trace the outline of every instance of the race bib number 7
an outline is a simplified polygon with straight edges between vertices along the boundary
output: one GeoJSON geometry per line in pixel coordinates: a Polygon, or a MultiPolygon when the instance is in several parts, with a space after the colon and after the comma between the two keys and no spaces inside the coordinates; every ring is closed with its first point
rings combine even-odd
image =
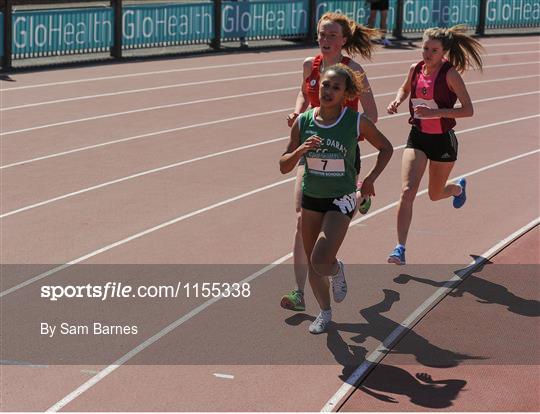
{"type": "Polygon", "coordinates": [[[340,176],[344,175],[345,170],[345,166],[344,159],[340,158],[330,158],[306,157],[307,166],[311,173],[314,173],[318,175],[323,175],[340,176]]]}

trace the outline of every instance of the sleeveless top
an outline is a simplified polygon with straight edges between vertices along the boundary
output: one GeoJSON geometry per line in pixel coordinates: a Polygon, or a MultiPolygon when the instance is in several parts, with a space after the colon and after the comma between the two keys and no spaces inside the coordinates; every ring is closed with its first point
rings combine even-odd
{"type": "Polygon", "coordinates": [[[450,131],[456,124],[455,118],[416,118],[414,114],[414,107],[420,104],[426,105],[431,108],[453,108],[457,100],[457,95],[449,89],[446,80],[447,72],[452,68],[452,64],[446,60],[437,72],[428,76],[423,74],[424,61],[420,61],[416,66],[413,73],[411,81],[411,96],[409,102],[409,106],[410,114],[409,123],[416,126],[420,131],[430,134],[440,134],[450,131]]]}
{"type": "Polygon", "coordinates": [[[302,190],[306,195],[316,198],[334,198],[355,192],[356,188],[356,172],[354,164],[360,125],[360,114],[350,108],[344,107],[337,121],[331,125],[320,125],[314,117],[319,109],[315,108],[303,113],[299,116],[300,142],[304,142],[313,135],[318,135],[322,140],[321,146],[315,150],[305,152],[306,165],[302,185],[302,190]]]}
{"type": "MultiPolygon", "coordinates": [[[[323,58],[321,54],[314,57],[312,65],[312,70],[309,76],[305,80],[306,89],[310,104],[312,108],[320,106],[319,92],[320,69],[322,62],[323,58]]],[[[345,105],[358,112],[358,98],[356,98],[352,100],[346,100],[345,105]]],[[[340,63],[348,65],[351,59],[344,56],[340,63]]]]}

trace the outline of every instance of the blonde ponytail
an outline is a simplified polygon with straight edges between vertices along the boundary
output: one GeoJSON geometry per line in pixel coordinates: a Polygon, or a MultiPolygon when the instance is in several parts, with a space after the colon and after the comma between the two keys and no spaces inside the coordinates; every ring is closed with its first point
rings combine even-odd
{"type": "Polygon", "coordinates": [[[448,60],[454,66],[458,72],[463,73],[466,69],[473,68],[477,68],[481,70],[483,65],[481,54],[484,50],[481,44],[474,38],[467,34],[467,27],[464,25],[457,25],[450,28],[431,28],[426,30],[423,35],[424,40],[440,40],[444,51],[448,53],[448,60]]]}
{"type": "Polygon", "coordinates": [[[343,47],[349,56],[353,57],[358,54],[367,59],[371,59],[374,46],[371,40],[373,39],[380,38],[381,34],[379,30],[366,27],[357,23],[349,18],[344,14],[332,12],[326,12],[320,19],[318,23],[318,29],[323,21],[330,21],[338,24],[341,26],[343,35],[347,40],[343,47]]]}

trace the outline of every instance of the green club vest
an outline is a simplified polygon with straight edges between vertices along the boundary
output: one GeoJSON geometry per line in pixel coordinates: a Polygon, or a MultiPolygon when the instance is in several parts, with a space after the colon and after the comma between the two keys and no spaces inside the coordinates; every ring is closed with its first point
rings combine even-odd
{"type": "Polygon", "coordinates": [[[356,171],[354,166],[355,154],[359,133],[360,114],[348,108],[344,108],[338,120],[332,125],[327,126],[321,125],[315,121],[314,109],[302,113],[299,118],[300,136],[300,142],[302,143],[314,134],[322,138],[321,146],[316,151],[308,151],[305,155],[306,163],[302,186],[303,193],[313,198],[336,198],[356,191],[356,171]]]}

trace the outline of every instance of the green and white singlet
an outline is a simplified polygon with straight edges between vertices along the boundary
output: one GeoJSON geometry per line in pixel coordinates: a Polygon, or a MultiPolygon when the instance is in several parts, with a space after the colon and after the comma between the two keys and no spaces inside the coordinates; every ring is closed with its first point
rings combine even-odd
{"type": "Polygon", "coordinates": [[[333,124],[328,126],[322,125],[315,120],[315,112],[319,108],[315,108],[301,114],[299,118],[300,142],[304,142],[314,134],[322,138],[321,146],[317,150],[309,151],[305,154],[306,163],[302,186],[303,193],[313,198],[329,198],[338,197],[355,192],[356,186],[355,154],[360,128],[360,113],[345,107],[337,121],[333,124]]]}

